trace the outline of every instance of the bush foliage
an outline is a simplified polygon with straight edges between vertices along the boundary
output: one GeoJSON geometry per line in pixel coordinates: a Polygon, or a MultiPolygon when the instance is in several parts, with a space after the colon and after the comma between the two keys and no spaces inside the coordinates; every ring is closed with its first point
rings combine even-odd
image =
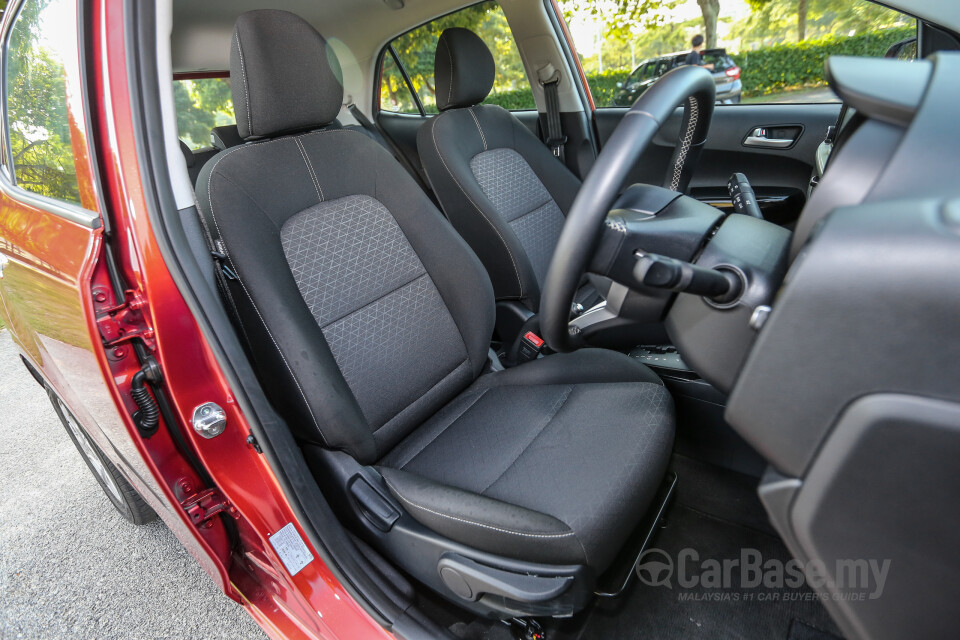
{"type": "MultiPolygon", "coordinates": [[[[886,29],[849,37],[829,36],[821,39],[771,46],[732,56],[742,70],[743,94],[747,96],[765,95],[790,89],[825,85],[824,64],[828,55],[847,55],[881,57],[892,44],[915,35],[915,27],[907,27],[886,29]]],[[[617,90],[616,82],[623,82],[630,72],[627,68],[588,75],[587,79],[597,107],[610,105],[617,90]]],[[[485,102],[513,110],[535,109],[536,105],[529,89],[492,93],[485,102]]]]}
{"type": "Polygon", "coordinates": [[[844,55],[882,57],[890,45],[917,34],[913,26],[880,30],[848,37],[829,36],[821,39],[767,47],[732,56],[742,70],[743,91],[746,96],[764,95],[793,88],[825,84],[824,67],[826,58],[831,55],[844,55]]]}

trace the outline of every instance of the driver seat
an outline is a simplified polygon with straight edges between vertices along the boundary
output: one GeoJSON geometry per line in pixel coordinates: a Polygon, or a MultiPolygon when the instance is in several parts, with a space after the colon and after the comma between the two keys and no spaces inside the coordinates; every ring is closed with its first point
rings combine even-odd
{"type": "MultiPolygon", "coordinates": [[[[535,313],[539,310],[540,293],[565,220],[582,183],[521,121],[498,105],[480,105],[492,89],[496,71],[494,59],[486,45],[472,30],[450,27],[441,33],[435,55],[435,83],[438,114],[418,131],[418,152],[430,183],[447,217],[477,254],[491,278],[496,300],[516,300],[535,313]]],[[[589,308],[603,299],[592,283],[585,282],[573,300],[589,308]]]]}
{"type": "Polygon", "coordinates": [[[198,204],[213,246],[222,257],[217,277],[270,400],[294,433],[324,493],[346,524],[399,567],[452,601],[485,615],[567,615],[590,601],[596,576],[604,572],[650,506],[666,473],[674,435],[673,400],[653,371],[623,354],[597,349],[547,357],[510,369],[491,372],[487,351],[495,319],[491,283],[478,259],[401,166],[376,142],[357,132],[331,126],[343,102],[338,61],[322,36],[300,17],[280,10],[257,10],[238,17],[231,48],[231,71],[239,132],[248,143],[221,151],[205,166],[199,178],[198,204]]]}

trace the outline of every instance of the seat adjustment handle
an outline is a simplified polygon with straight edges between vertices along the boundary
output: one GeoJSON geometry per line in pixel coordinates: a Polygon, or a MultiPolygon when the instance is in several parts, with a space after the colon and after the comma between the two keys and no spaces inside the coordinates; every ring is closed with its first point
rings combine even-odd
{"type": "Polygon", "coordinates": [[[518,602],[531,603],[548,601],[564,593],[573,583],[573,576],[553,576],[549,577],[519,574],[483,565],[456,554],[448,553],[443,556],[438,564],[438,571],[445,585],[458,596],[469,601],[475,601],[485,594],[505,597],[518,602]]]}

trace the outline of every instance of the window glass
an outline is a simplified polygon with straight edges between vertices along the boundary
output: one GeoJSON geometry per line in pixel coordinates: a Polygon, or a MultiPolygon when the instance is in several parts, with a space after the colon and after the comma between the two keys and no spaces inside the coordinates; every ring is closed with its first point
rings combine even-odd
{"type": "Polygon", "coordinates": [[[7,121],[15,181],[21,188],[66,202],[80,204],[81,200],[71,141],[71,120],[68,108],[65,63],[76,58],[75,0],[28,0],[23,6],[9,32],[5,77],[5,90],[7,98],[7,121]]]}
{"type": "Polygon", "coordinates": [[[229,78],[200,78],[174,81],[174,94],[177,117],[178,137],[193,150],[211,147],[210,135],[212,127],[234,124],[235,118],[229,78]]]}
{"type": "MultiPolygon", "coordinates": [[[[417,28],[393,40],[391,44],[408,75],[427,113],[437,113],[434,77],[434,58],[440,34],[447,28],[460,27],[472,30],[486,43],[495,58],[497,70],[493,89],[484,104],[498,104],[507,109],[535,109],[536,107],[520,56],[505,16],[496,2],[489,1],[466,8],[417,28]]],[[[418,112],[407,89],[396,90],[404,85],[396,69],[390,74],[387,65],[393,65],[388,53],[384,58],[384,72],[381,81],[381,109],[404,112],[418,112]],[[407,97],[400,97],[405,91],[407,97]]]]}
{"type": "MultiPolygon", "coordinates": [[[[729,104],[744,102],[838,102],[824,78],[824,60],[830,55],[884,56],[892,45],[916,36],[916,21],[908,16],[866,0],[558,0],[566,18],[597,106],[628,105],[637,99],[647,85],[638,86],[638,93],[623,90],[631,70],[644,58],[660,62],[654,78],[683,63],[696,35],[704,36],[702,63],[712,71],[717,85],[718,102],[729,104]],[[715,25],[711,32],[706,29],[705,24],[715,25]]],[[[915,52],[915,45],[903,47],[900,51],[915,52]]]]}
{"type": "Polygon", "coordinates": [[[418,114],[419,110],[412,94],[400,71],[397,67],[393,57],[388,51],[383,57],[381,73],[381,109],[398,113],[409,113],[418,114]]]}

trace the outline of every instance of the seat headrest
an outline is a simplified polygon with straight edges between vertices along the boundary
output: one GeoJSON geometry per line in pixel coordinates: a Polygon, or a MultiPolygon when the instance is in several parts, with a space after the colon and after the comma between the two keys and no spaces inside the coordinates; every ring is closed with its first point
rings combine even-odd
{"type": "Polygon", "coordinates": [[[342,71],[337,57],[324,38],[307,22],[295,14],[279,10],[265,9],[244,13],[236,21],[230,56],[231,84],[239,135],[245,139],[267,137],[322,127],[332,122],[339,113],[343,98],[342,71]]]}
{"type": "Polygon", "coordinates": [[[237,125],[225,125],[211,128],[211,143],[213,147],[222,150],[238,146],[244,143],[243,139],[240,135],[239,130],[237,125]]]}
{"type": "Polygon", "coordinates": [[[437,106],[441,112],[448,109],[473,106],[483,101],[492,89],[496,71],[493,56],[483,41],[473,32],[464,28],[447,28],[440,36],[435,56],[435,79],[437,106]]]}

